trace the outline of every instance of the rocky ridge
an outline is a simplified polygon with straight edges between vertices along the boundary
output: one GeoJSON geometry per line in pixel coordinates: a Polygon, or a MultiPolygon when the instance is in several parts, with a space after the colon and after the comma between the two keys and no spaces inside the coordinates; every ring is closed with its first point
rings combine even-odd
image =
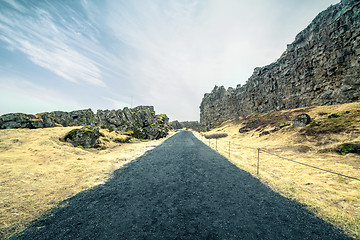
{"type": "Polygon", "coordinates": [[[69,112],[58,111],[42,113],[34,115],[19,113],[11,113],[0,116],[0,129],[24,128],[28,128],[32,129],[59,126],[67,127],[68,126],[87,126],[98,127],[112,131],[127,132],[131,130],[133,137],[141,139],[158,139],[167,136],[169,128],[169,118],[164,114],[156,115],[153,106],[139,106],[131,109],[125,108],[122,110],[98,110],[96,114],[90,109],[80,110],[69,112]]]}
{"type": "Polygon", "coordinates": [[[184,121],[180,122],[176,120],[169,123],[171,128],[176,130],[185,128],[186,129],[191,129],[195,131],[203,131],[203,126],[197,121],[184,121]]]}
{"type": "Polygon", "coordinates": [[[270,112],[278,110],[310,106],[329,105],[359,101],[360,97],[360,15],[360,0],[342,0],[341,3],[331,6],[316,17],[308,27],[297,35],[294,42],[288,45],[286,50],[276,62],[263,67],[255,68],[254,73],[243,86],[239,85],[235,88],[227,88],[215,86],[211,93],[205,93],[200,106],[200,123],[209,128],[215,127],[223,121],[241,116],[245,116],[254,112],[270,112]]]}

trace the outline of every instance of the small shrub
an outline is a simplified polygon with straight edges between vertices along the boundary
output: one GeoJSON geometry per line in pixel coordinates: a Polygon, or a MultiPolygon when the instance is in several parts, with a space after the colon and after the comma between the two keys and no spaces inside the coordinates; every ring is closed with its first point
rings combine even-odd
{"type": "Polygon", "coordinates": [[[323,148],[325,149],[320,149],[316,152],[321,153],[330,153],[337,152],[337,149],[331,148],[323,148]]]}
{"type": "Polygon", "coordinates": [[[113,141],[117,143],[128,143],[131,139],[131,137],[129,136],[124,136],[121,138],[115,138],[113,141]]]}
{"type": "Polygon", "coordinates": [[[291,125],[288,121],[287,123],[283,123],[279,125],[279,128],[282,129],[283,128],[291,125]]]}
{"type": "Polygon", "coordinates": [[[306,153],[310,151],[311,149],[311,147],[307,146],[301,146],[298,148],[298,152],[302,153],[306,153]]]}
{"type": "Polygon", "coordinates": [[[272,133],[276,132],[280,130],[280,128],[276,128],[278,127],[275,128],[269,131],[272,133]]]}
{"type": "Polygon", "coordinates": [[[217,134],[204,135],[206,139],[215,139],[227,137],[229,135],[226,133],[215,133],[217,134]]]}
{"type": "Polygon", "coordinates": [[[131,136],[135,133],[134,132],[130,130],[131,131],[123,132],[121,134],[129,136],[131,136]]]}
{"type": "Polygon", "coordinates": [[[259,137],[267,135],[271,134],[270,133],[269,131],[266,131],[262,132],[260,135],[259,133],[259,137]]]}
{"type": "Polygon", "coordinates": [[[343,144],[339,146],[339,150],[340,154],[344,155],[350,153],[356,153],[360,154],[360,145],[358,144],[346,143],[344,144],[343,144]]]}
{"type": "Polygon", "coordinates": [[[343,111],[345,112],[333,113],[329,115],[328,114],[328,118],[338,118],[342,116],[351,113],[348,111],[343,111]]]}

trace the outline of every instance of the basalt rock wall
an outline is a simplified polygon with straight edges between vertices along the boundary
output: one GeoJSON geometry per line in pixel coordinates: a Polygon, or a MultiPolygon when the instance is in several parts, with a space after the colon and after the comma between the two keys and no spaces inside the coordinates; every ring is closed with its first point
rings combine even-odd
{"type": "Polygon", "coordinates": [[[94,126],[110,130],[111,131],[116,130],[122,132],[131,131],[134,137],[142,139],[158,139],[167,136],[169,128],[169,118],[164,114],[156,115],[153,106],[140,106],[131,109],[125,108],[122,110],[98,110],[96,115],[91,109],[80,110],[69,112],[58,111],[42,113],[34,115],[19,113],[11,113],[0,116],[0,129],[24,128],[28,128],[32,129],[59,126],[67,127],[68,126],[94,126]]]}
{"type": "Polygon", "coordinates": [[[243,86],[239,85],[235,88],[227,88],[215,86],[211,93],[205,94],[200,105],[200,122],[208,128],[214,127],[221,122],[233,118],[250,114],[254,112],[271,112],[277,110],[311,106],[338,104],[359,101],[360,95],[360,17],[360,0],[344,0],[338,4],[331,6],[316,17],[308,27],[297,35],[294,42],[288,45],[286,50],[276,62],[263,67],[255,68],[254,73],[243,86]]]}

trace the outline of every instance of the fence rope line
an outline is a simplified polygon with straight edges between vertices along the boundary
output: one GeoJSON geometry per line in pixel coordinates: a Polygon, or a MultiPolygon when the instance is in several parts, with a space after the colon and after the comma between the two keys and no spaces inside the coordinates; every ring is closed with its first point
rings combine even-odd
{"type": "Polygon", "coordinates": [[[250,149],[255,150],[259,149],[258,148],[250,147],[242,145],[241,145],[231,142],[232,145],[235,145],[241,147],[250,149]]]}
{"type": "MultiPolygon", "coordinates": [[[[332,171],[318,167],[314,166],[304,163],[294,160],[284,157],[280,156],[262,149],[260,148],[256,148],[245,146],[231,142],[231,144],[237,146],[254,150],[256,150],[259,152],[263,152],[277,157],[288,161],[296,163],[302,165],[312,168],[329,173],[330,173],[344,177],[358,181],[360,181],[360,179],[332,171]]],[[[218,146],[218,150],[223,149],[221,150],[225,152],[228,151],[221,148],[223,147],[218,146]]],[[[211,142],[209,138],[209,143],[211,142]]],[[[229,147],[230,150],[230,145],[229,147]]],[[[219,141],[218,139],[217,141],[219,141]]],[[[230,142],[228,143],[230,144],[230,142]]]]}
{"type": "Polygon", "coordinates": [[[348,178],[355,180],[360,181],[360,179],[353,177],[342,174],[328,170],[314,166],[304,163],[297,161],[284,157],[277,155],[261,149],[259,149],[259,151],[272,155],[285,160],[293,162],[309,167],[320,170],[326,172],[334,174],[348,178]]]}

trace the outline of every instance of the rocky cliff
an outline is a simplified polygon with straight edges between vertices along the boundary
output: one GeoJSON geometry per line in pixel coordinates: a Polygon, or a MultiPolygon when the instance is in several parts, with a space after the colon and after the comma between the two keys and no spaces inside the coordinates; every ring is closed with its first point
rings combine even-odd
{"type": "Polygon", "coordinates": [[[223,121],[255,112],[271,112],[277,110],[309,106],[338,104],[359,101],[360,95],[359,87],[360,83],[360,0],[342,0],[341,3],[331,6],[316,17],[308,27],[297,35],[294,42],[288,45],[286,50],[277,61],[264,67],[255,68],[254,73],[243,86],[239,85],[235,88],[215,87],[211,93],[205,94],[200,106],[200,122],[208,128],[214,127],[223,121]]]}
{"type": "Polygon", "coordinates": [[[58,126],[95,126],[108,129],[111,131],[116,130],[122,132],[126,132],[131,131],[133,136],[134,137],[142,139],[158,139],[167,136],[169,128],[169,118],[164,114],[156,115],[153,106],[139,106],[131,109],[125,108],[122,110],[98,110],[96,114],[90,109],[68,112],[58,111],[42,113],[34,115],[19,113],[11,113],[0,116],[0,129],[23,128],[28,128],[32,129],[39,128],[44,128],[58,126]]]}

